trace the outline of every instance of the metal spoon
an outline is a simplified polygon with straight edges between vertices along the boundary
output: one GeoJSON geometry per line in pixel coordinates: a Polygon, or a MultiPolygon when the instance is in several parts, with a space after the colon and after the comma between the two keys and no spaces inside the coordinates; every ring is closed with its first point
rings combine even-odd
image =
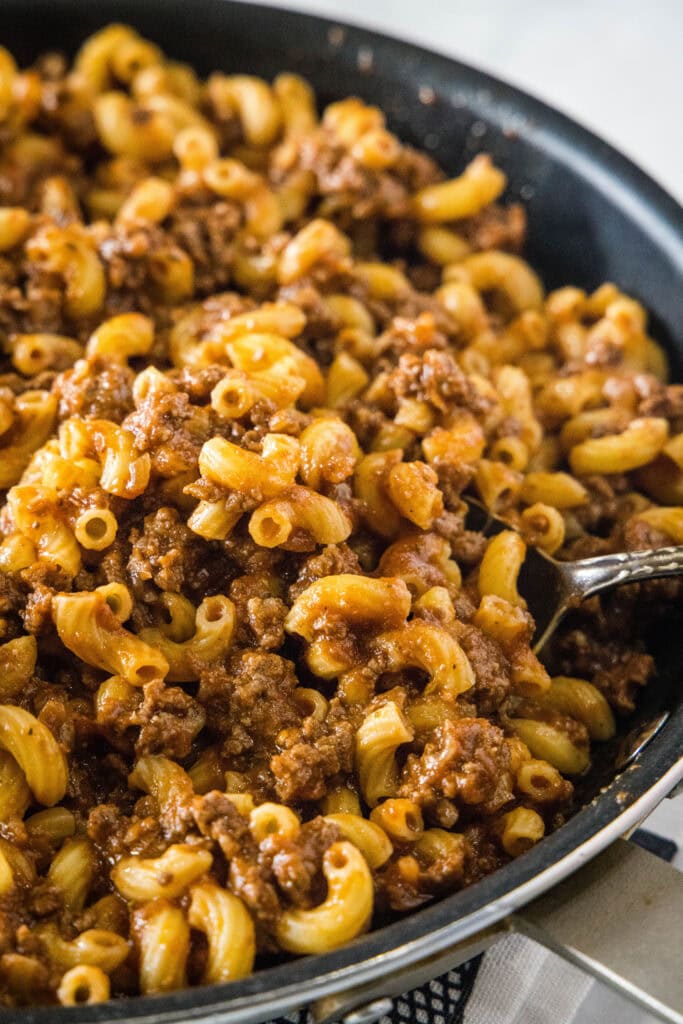
{"type": "MultiPolygon", "coordinates": [[[[588,597],[620,585],[658,578],[683,575],[683,545],[655,549],[621,552],[575,561],[558,561],[537,548],[528,547],[518,582],[519,593],[523,596],[536,625],[533,641],[533,652],[539,653],[566,613],[588,597]]],[[[515,527],[491,513],[475,499],[466,498],[468,509],[466,526],[489,536],[515,527]]]]}

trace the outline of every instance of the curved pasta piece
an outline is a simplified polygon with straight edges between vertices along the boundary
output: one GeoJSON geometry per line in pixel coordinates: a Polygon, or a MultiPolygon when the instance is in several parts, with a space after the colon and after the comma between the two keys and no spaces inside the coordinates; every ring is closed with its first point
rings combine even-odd
{"type": "Polygon", "coordinates": [[[37,645],[36,638],[32,635],[27,635],[8,641],[0,646],[0,697],[4,698],[11,697],[20,692],[29,681],[34,673],[37,656],[37,645]]]}
{"type": "Polygon", "coordinates": [[[256,947],[254,926],[251,916],[240,899],[212,882],[207,881],[192,887],[188,918],[191,926],[204,932],[208,942],[208,954],[203,979],[205,983],[219,983],[238,979],[248,975],[253,969],[256,947]]]}
{"type": "Polygon", "coordinates": [[[123,857],[113,868],[110,876],[117,889],[126,899],[141,902],[158,898],[175,899],[210,869],[213,859],[210,852],[199,847],[186,844],[176,844],[169,847],[161,856],[154,858],[144,858],[136,856],[123,857]]]}
{"type": "Polygon", "coordinates": [[[390,798],[381,803],[371,811],[370,819],[380,826],[385,834],[400,843],[410,843],[418,841],[424,832],[424,823],[421,808],[416,802],[405,798],[390,798]]]}
{"type": "MultiPolygon", "coordinates": [[[[90,36],[82,45],[75,56],[73,69],[77,79],[84,83],[94,94],[103,91],[112,81],[113,63],[117,52],[132,42],[144,45],[146,43],[131,27],[121,24],[110,24],[90,36]]],[[[146,45],[157,53],[157,62],[161,56],[157,48],[148,42],[146,45]]],[[[139,52],[135,54],[139,57],[139,52]]]]}
{"type": "Polygon", "coordinates": [[[250,146],[268,146],[274,142],[281,128],[282,114],[280,106],[270,85],[257,76],[242,74],[227,75],[217,72],[210,76],[208,84],[209,95],[219,111],[229,113],[237,112],[245,139],[250,146]]]}
{"type": "Polygon", "coordinates": [[[452,556],[451,547],[447,540],[435,533],[411,533],[403,536],[385,549],[380,558],[377,571],[384,576],[401,577],[413,595],[420,598],[434,587],[444,587],[455,594],[460,588],[462,580],[460,568],[452,556]]]}
{"type": "Polygon", "coordinates": [[[373,578],[350,574],[340,574],[319,579],[312,583],[297,599],[292,606],[285,621],[286,632],[299,634],[309,642],[341,620],[357,628],[396,628],[405,622],[410,611],[411,599],[409,590],[403,580],[398,578],[373,578]]]}
{"type": "Polygon", "coordinates": [[[204,184],[219,196],[235,199],[243,204],[245,227],[249,233],[261,238],[266,238],[278,232],[283,225],[283,212],[275,194],[264,177],[248,169],[241,161],[226,157],[213,160],[205,165],[201,171],[201,177],[204,184]]]}
{"type": "Polygon", "coordinates": [[[380,634],[373,643],[373,647],[377,650],[383,663],[385,658],[387,663],[385,671],[395,672],[408,667],[421,669],[429,674],[430,678],[424,690],[425,695],[442,692],[454,697],[472,687],[475,681],[474,674],[468,659],[458,642],[442,627],[423,621],[414,619],[398,630],[380,634]]]}
{"type": "Polygon", "coordinates": [[[64,752],[52,733],[40,720],[30,713],[16,706],[0,705],[0,746],[12,755],[24,773],[28,785],[36,801],[46,806],[53,806],[65,796],[68,780],[68,766],[64,752]]]}
{"type": "Polygon", "coordinates": [[[159,651],[169,666],[166,679],[171,682],[189,682],[198,679],[201,668],[224,658],[231,646],[235,627],[235,606],[226,596],[216,595],[204,599],[196,610],[194,635],[181,642],[174,641],[160,629],[152,627],[142,629],[138,635],[142,642],[159,651]]]}
{"type": "MultiPolygon", "coordinates": [[[[20,244],[27,236],[31,227],[31,215],[24,207],[5,207],[0,210],[0,252],[5,252],[20,244]]],[[[0,64],[3,61],[6,51],[0,54],[0,64]]],[[[2,101],[0,97],[0,111],[2,108],[2,101]]]]}
{"type": "Polygon", "coordinates": [[[169,96],[146,96],[135,101],[121,91],[113,90],[102,94],[94,100],[93,111],[97,132],[102,145],[113,154],[155,163],[171,156],[175,134],[181,128],[196,123],[206,123],[192,107],[179,99],[169,96]]]}
{"type": "Polygon", "coordinates": [[[398,788],[398,772],[396,764],[396,751],[402,744],[411,742],[414,736],[414,730],[395,702],[388,701],[365,716],[355,736],[355,759],[361,791],[368,805],[373,808],[382,797],[394,797],[398,788]]]}
{"type": "Polygon", "coordinates": [[[416,194],[413,201],[416,215],[421,222],[432,223],[446,222],[471,217],[496,200],[506,187],[506,175],[495,166],[487,155],[479,154],[465,169],[461,175],[448,181],[425,187],[416,194]]]}
{"type": "MultiPolygon", "coordinates": [[[[644,522],[656,530],[668,535],[675,544],[683,544],[683,508],[681,504],[671,507],[653,508],[647,509],[636,516],[637,520],[644,522]]],[[[679,500],[683,501],[683,492],[679,500]]]]}
{"type": "Polygon", "coordinates": [[[589,750],[585,747],[576,745],[564,731],[546,722],[530,719],[513,718],[509,720],[509,724],[514,733],[526,744],[534,757],[548,762],[559,771],[566,775],[582,774],[590,764],[589,750]]]}
{"type": "Polygon", "coordinates": [[[303,331],[306,325],[306,314],[298,305],[284,301],[262,303],[257,309],[249,310],[231,317],[221,323],[218,329],[223,340],[227,341],[240,336],[258,334],[271,334],[290,339],[298,337],[303,331]]]}
{"type": "MultiPolygon", "coordinates": [[[[121,225],[132,226],[141,219],[156,224],[161,223],[170,213],[174,205],[174,189],[171,183],[159,177],[149,176],[140,182],[123,202],[117,212],[115,222],[117,226],[121,225]]],[[[151,339],[149,345],[143,352],[130,354],[146,354],[151,346],[151,339]]],[[[144,343],[145,332],[142,336],[138,335],[138,342],[144,343]]],[[[137,317],[141,314],[122,314],[123,316],[137,317]]],[[[128,338],[124,345],[131,344],[128,338]]]]}
{"type": "Polygon", "coordinates": [[[63,227],[48,223],[40,228],[26,243],[25,249],[29,259],[50,273],[62,274],[65,284],[64,306],[67,314],[74,319],[82,319],[94,315],[103,305],[106,288],[105,272],[99,258],[94,240],[83,226],[76,223],[63,227]]]}
{"type": "Polygon", "coordinates": [[[444,510],[443,495],[438,486],[438,477],[435,471],[424,462],[400,462],[389,470],[387,478],[387,491],[392,501],[402,516],[424,530],[428,530],[444,510]]]}
{"type": "Polygon", "coordinates": [[[305,388],[305,382],[301,377],[288,375],[280,378],[267,372],[249,374],[240,370],[227,370],[225,375],[216,385],[211,393],[212,408],[222,417],[228,420],[240,418],[246,415],[258,401],[274,405],[278,409],[284,409],[295,404],[305,388]]]}
{"type": "Polygon", "coordinates": [[[151,459],[149,453],[140,454],[136,449],[134,435],[128,430],[109,420],[99,419],[86,420],[73,416],[60,426],[59,439],[61,453],[64,458],[72,459],[95,454],[101,462],[102,469],[99,483],[103,490],[120,497],[131,499],[140,495],[148,485],[151,471],[151,459]]]}
{"type": "Polygon", "coordinates": [[[115,675],[120,675],[131,684],[139,686],[156,678],[165,678],[170,667],[162,653],[146,643],[134,634],[123,628],[102,594],[95,591],[69,594],[57,594],[52,601],[52,616],[59,636],[64,645],[86,663],[115,675]]]}
{"type": "Polygon", "coordinates": [[[389,451],[374,452],[361,458],[354,475],[354,495],[361,502],[362,515],[372,530],[384,537],[393,538],[398,533],[400,525],[400,513],[386,490],[390,471],[402,461],[402,451],[394,449],[389,451]]]}
{"type": "Polygon", "coordinates": [[[515,606],[526,608],[526,603],[519,593],[517,587],[518,576],[526,554],[526,546],[522,538],[514,531],[502,531],[489,541],[479,568],[478,588],[481,596],[494,595],[515,606]]]}
{"type": "Polygon", "coordinates": [[[351,253],[351,244],[348,238],[328,220],[321,218],[313,218],[289,242],[280,256],[278,272],[278,282],[283,285],[291,284],[303,277],[319,262],[330,261],[343,262],[351,253]]]}
{"type": "Polygon", "coordinates": [[[93,847],[87,836],[78,836],[66,840],[51,862],[47,877],[51,884],[61,892],[64,907],[69,911],[77,912],[83,909],[98,866],[96,855],[93,847]]]}
{"type": "Polygon", "coordinates": [[[240,335],[229,339],[225,343],[225,348],[231,362],[236,368],[249,373],[259,373],[261,377],[270,376],[277,380],[287,376],[299,378],[305,382],[305,386],[298,399],[305,410],[323,402],[325,394],[324,378],[318,364],[292,341],[276,334],[264,333],[240,335]]]}
{"type": "Polygon", "coordinates": [[[549,706],[575,719],[585,725],[591,738],[604,741],[614,736],[616,729],[613,713],[603,694],[592,684],[585,679],[563,676],[556,676],[551,679],[550,688],[533,698],[543,706],[549,706]]]}
{"type": "Polygon", "coordinates": [[[579,475],[624,473],[641,467],[654,460],[665,445],[669,432],[669,425],[666,419],[654,417],[648,417],[633,420],[621,433],[586,440],[572,447],[569,453],[569,461],[573,472],[579,475]]]}
{"type": "Polygon", "coordinates": [[[57,397],[46,391],[32,390],[18,396],[15,403],[14,420],[3,446],[0,450],[0,489],[6,489],[18,483],[32,456],[48,439],[52,431],[57,411],[57,397]]]}
{"type": "Polygon", "coordinates": [[[109,975],[127,959],[129,952],[129,945],[127,940],[113,931],[102,929],[87,929],[70,941],[63,939],[54,924],[47,924],[35,930],[41,942],[48,950],[51,960],[64,971],[82,964],[98,967],[109,975]]]}
{"type": "Polygon", "coordinates": [[[186,964],[190,949],[190,930],[184,911],[166,900],[158,899],[142,906],[134,913],[134,928],[138,940],[140,965],[139,970],[141,992],[147,994],[176,990],[187,986],[186,964]]]}
{"type": "Polygon", "coordinates": [[[58,493],[47,487],[19,484],[11,489],[7,496],[7,504],[11,511],[15,526],[22,534],[34,544],[39,559],[52,564],[71,577],[77,574],[81,566],[81,551],[72,531],[56,514],[58,499],[58,493]]]}
{"type": "Polygon", "coordinates": [[[14,872],[11,864],[3,851],[0,849],[0,897],[12,891],[15,885],[14,872]]]}
{"type": "Polygon", "coordinates": [[[300,831],[300,822],[293,810],[285,805],[267,802],[254,807],[249,813],[249,825],[252,836],[257,843],[261,843],[269,837],[276,835],[283,838],[293,838],[300,831]]]}
{"type": "Polygon", "coordinates": [[[150,318],[138,313],[127,313],[109,318],[103,322],[89,338],[86,348],[87,357],[104,356],[117,360],[126,361],[131,357],[147,355],[151,349],[154,341],[154,323],[150,318]]]}
{"type": "Polygon", "coordinates": [[[300,450],[298,441],[286,435],[268,434],[264,437],[261,454],[250,451],[219,437],[212,438],[203,445],[199,457],[199,469],[203,476],[215,483],[243,494],[255,497],[257,501],[275,497],[293,485],[299,468],[300,450]]]}
{"type": "Polygon", "coordinates": [[[512,857],[520,856],[538,842],[545,835],[545,825],[542,817],[532,808],[518,807],[505,814],[503,818],[503,828],[501,836],[501,843],[505,851],[512,857]]]}
{"type": "Polygon", "coordinates": [[[561,512],[555,507],[538,502],[525,509],[522,513],[519,528],[527,545],[538,547],[552,555],[563,546],[566,533],[566,527],[565,520],[561,512]]]}
{"type": "Polygon", "coordinates": [[[335,949],[354,938],[366,929],[369,924],[373,908],[373,884],[370,870],[362,853],[349,841],[334,843],[325,853],[323,859],[323,870],[327,883],[327,897],[323,903],[311,909],[294,909],[283,912],[277,924],[276,933],[279,945],[286,951],[297,954],[319,954],[335,949]]]}
{"type": "Polygon", "coordinates": [[[299,534],[310,537],[315,544],[338,544],[347,539],[352,530],[352,523],[338,503],[307,487],[294,486],[278,496],[261,505],[252,513],[248,527],[251,538],[259,545],[268,548],[293,546],[297,551],[299,534]]]}
{"type": "Polygon", "coordinates": [[[561,510],[568,509],[584,505],[588,502],[589,498],[587,490],[579,480],[567,473],[563,472],[536,471],[527,473],[522,483],[521,492],[522,501],[530,506],[540,502],[561,510]]]}
{"type": "Polygon", "coordinates": [[[544,300],[544,291],[540,280],[526,261],[517,256],[499,250],[490,250],[470,255],[463,260],[461,265],[466,271],[474,287],[480,292],[499,291],[504,295],[514,313],[520,313],[525,310],[541,308],[544,300]]]}
{"type": "Polygon", "coordinates": [[[336,417],[325,417],[316,420],[303,430],[299,438],[301,449],[301,476],[306,485],[319,491],[324,483],[338,484],[350,477],[360,456],[360,449],[355,435],[348,425],[336,417]]]}
{"type": "Polygon", "coordinates": [[[43,837],[53,842],[59,842],[75,835],[76,823],[73,813],[62,806],[57,806],[32,814],[25,822],[26,828],[29,835],[43,837]]]}
{"type": "Polygon", "coordinates": [[[137,761],[133,770],[128,777],[129,786],[143,790],[155,798],[160,808],[160,817],[166,829],[171,832],[181,832],[186,824],[184,810],[190,803],[194,795],[192,780],[186,771],[174,761],[160,755],[146,755],[137,761]]]}
{"type": "Polygon", "coordinates": [[[19,372],[28,377],[34,376],[46,370],[62,370],[74,364],[83,354],[82,346],[75,340],[67,336],[41,332],[30,334],[21,334],[14,337],[12,344],[12,363],[19,372]]]}
{"type": "Polygon", "coordinates": [[[110,984],[108,976],[101,969],[93,965],[79,964],[64,973],[60,981],[56,994],[61,1006],[75,1006],[90,1005],[106,1001],[110,998],[110,984]]]}
{"type": "Polygon", "coordinates": [[[22,819],[31,802],[31,791],[28,785],[25,774],[13,756],[6,750],[0,750],[0,821],[6,822],[11,818],[18,817],[22,819]]]}
{"type": "Polygon", "coordinates": [[[393,852],[393,847],[389,838],[381,826],[357,814],[349,813],[332,813],[325,815],[325,820],[334,824],[338,827],[345,839],[358,848],[365,858],[371,870],[375,870],[383,865],[391,856],[393,852]]]}

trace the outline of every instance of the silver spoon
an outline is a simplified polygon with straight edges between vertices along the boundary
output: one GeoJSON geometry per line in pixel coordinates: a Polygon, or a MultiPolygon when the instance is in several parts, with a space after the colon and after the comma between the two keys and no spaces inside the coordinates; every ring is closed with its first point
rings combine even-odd
{"type": "MultiPolygon", "coordinates": [[[[665,577],[683,575],[683,545],[654,549],[615,553],[574,561],[558,561],[538,548],[528,547],[518,582],[519,591],[526,601],[528,610],[535,622],[533,651],[539,653],[566,613],[588,597],[620,585],[665,577]]],[[[489,536],[515,527],[491,513],[475,499],[465,498],[468,508],[466,528],[478,530],[489,536]]]]}

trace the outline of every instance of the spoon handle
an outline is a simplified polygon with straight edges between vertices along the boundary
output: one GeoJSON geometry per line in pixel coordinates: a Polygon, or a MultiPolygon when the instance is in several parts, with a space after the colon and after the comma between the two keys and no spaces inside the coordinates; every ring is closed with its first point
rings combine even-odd
{"type": "Polygon", "coordinates": [[[563,574],[574,596],[584,598],[619,585],[665,577],[683,575],[683,545],[655,549],[616,553],[572,562],[561,563],[563,574]]]}

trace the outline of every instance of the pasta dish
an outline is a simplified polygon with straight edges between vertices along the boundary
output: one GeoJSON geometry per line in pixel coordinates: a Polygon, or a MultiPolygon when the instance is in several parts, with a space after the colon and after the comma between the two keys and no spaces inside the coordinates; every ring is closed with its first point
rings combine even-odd
{"type": "Polygon", "coordinates": [[[72,63],[50,52],[25,70],[0,48],[0,489],[0,1000],[7,1006],[86,1003],[239,979],[279,955],[324,953],[388,918],[470,884],[527,850],[572,813],[574,785],[654,672],[638,626],[676,591],[676,582],[650,582],[584,603],[540,660],[532,651],[533,624],[516,583],[529,544],[563,559],[683,542],[683,386],[668,384],[665,353],[649,335],[645,308],[609,282],[588,293],[571,285],[549,293],[524,258],[525,210],[504,199],[505,173],[480,153],[453,178],[389,131],[382,111],[351,96],[318,111],[310,86],[292,73],[273,80],[215,72],[205,82],[126,26],[111,25],[87,40],[72,63]],[[465,496],[474,496],[512,525],[491,539],[467,527],[465,496]]]}

